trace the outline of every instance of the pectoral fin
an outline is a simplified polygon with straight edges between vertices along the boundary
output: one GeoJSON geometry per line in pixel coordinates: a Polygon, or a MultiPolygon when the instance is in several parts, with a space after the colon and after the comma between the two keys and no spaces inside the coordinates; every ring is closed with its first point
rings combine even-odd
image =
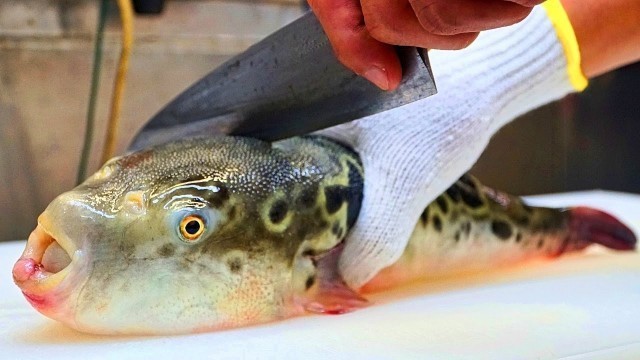
{"type": "Polygon", "coordinates": [[[306,294],[306,302],[304,306],[307,311],[315,313],[330,314],[341,314],[353,311],[368,306],[368,301],[353,290],[349,288],[340,275],[338,265],[338,261],[344,246],[342,243],[326,252],[312,257],[317,269],[316,277],[309,280],[310,284],[306,294]]]}

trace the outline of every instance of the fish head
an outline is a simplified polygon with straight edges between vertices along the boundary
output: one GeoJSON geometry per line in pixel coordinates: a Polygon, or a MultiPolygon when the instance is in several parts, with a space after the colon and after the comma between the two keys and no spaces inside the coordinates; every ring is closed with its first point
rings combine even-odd
{"type": "Polygon", "coordinates": [[[299,244],[274,241],[259,220],[267,192],[260,189],[275,187],[267,175],[252,170],[276,171],[279,165],[272,161],[270,166],[257,166],[236,159],[244,156],[230,156],[227,147],[243,154],[254,151],[249,158],[268,160],[261,146],[247,146],[222,142],[205,145],[186,142],[159,149],[140,152],[109,161],[95,174],[78,187],[57,197],[39,217],[37,226],[29,238],[24,252],[13,268],[14,279],[30,303],[43,314],[84,332],[98,333],[157,334],[199,332],[263,322],[286,316],[285,312],[296,311],[294,306],[286,306],[292,273],[291,259],[299,244]]]}

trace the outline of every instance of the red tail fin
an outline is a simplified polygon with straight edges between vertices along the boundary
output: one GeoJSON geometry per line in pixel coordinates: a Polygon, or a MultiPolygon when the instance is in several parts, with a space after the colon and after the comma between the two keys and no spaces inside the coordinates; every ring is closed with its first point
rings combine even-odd
{"type": "Polygon", "coordinates": [[[615,250],[634,250],[637,242],[634,232],[614,217],[607,213],[587,207],[577,207],[570,210],[570,228],[571,236],[582,241],[586,241],[599,244],[615,250]]]}

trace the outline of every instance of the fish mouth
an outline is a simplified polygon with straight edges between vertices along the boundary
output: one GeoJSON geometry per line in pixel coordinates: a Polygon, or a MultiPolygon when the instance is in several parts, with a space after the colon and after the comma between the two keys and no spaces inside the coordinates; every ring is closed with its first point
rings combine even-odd
{"type": "Polygon", "coordinates": [[[70,294],[73,288],[78,285],[70,275],[75,273],[82,257],[82,251],[76,248],[74,244],[63,236],[56,236],[44,225],[47,221],[42,215],[35,230],[29,236],[25,249],[13,268],[13,280],[22,291],[29,303],[45,315],[54,317],[52,313],[58,313],[59,307],[70,294]]]}

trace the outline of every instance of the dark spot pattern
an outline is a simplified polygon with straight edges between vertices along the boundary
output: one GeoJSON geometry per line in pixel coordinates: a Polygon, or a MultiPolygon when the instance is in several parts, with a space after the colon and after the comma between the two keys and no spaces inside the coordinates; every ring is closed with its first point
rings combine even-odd
{"type": "Polygon", "coordinates": [[[269,218],[272,223],[277,224],[281,223],[285,218],[287,214],[288,210],[287,203],[281,199],[274,202],[271,207],[268,214],[269,218]]]}
{"type": "Polygon", "coordinates": [[[512,230],[511,225],[503,221],[499,220],[494,220],[491,224],[491,229],[494,234],[500,239],[502,240],[506,240],[510,238],[512,234],[512,230]]]}
{"type": "Polygon", "coordinates": [[[544,239],[542,238],[540,238],[537,244],[537,248],[540,249],[543,247],[544,243],[544,239]]]}
{"type": "Polygon", "coordinates": [[[311,288],[314,285],[315,281],[315,277],[316,276],[312,275],[311,276],[310,275],[306,281],[305,286],[307,290],[311,288]]]}
{"type": "Polygon", "coordinates": [[[440,196],[436,199],[436,202],[438,206],[441,210],[443,214],[446,214],[448,211],[448,205],[444,197],[440,196]]]}
{"type": "Polygon", "coordinates": [[[460,216],[460,212],[453,208],[450,214],[450,219],[451,223],[457,223],[460,216]]]}
{"type": "Polygon", "coordinates": [[[454,185],[449,188],[445,192],[453,202],[459,202],[461,198],[460,192],[457,186],[455,185],[454,185]]]}
{"type": "Polygon", "coordinates": [[[429,215],[429,207],[427,206],[420,216],[420,219],[423,226],[426,227],[428,223],[429,215]]]}
{"type": "Polygon", "coordinates": [[[549,231],[557,229],[563,226],[563,218],[559,216],[552,216],[555,214],[545,214],[549,216],[544,217],[541,221],[538,227],[540,229],[543,231],[549,231]]]}
{"type": "Polygon", "coordinates": [[[160,255],[162,257],[170,257],[174,255],[175,253],[175,246],[172,244],[165,244],[157,250],[158,255],[160,255]]]}
{"type": "Polygon", "coordinates": [[[476,185],[472,179],[471,178],[471,177],[465,174],[466,175],[461,176],[459,179],[460,182],[469,187],[472,189],[477,191],[476,185]]]}
{"type": "Polygon", "coordinates": [[[355,223],[359,214],[363,197],[363,188],[364,180],[361,173],[353,163],[348,162],[349,172],[348,171],[349,186],[347,194],[348,201],[347,222],[348,228],[351,228],[355,223]]]}
{"type": "Polygon", "coordinates": [[[520,226],[524,227],[528,226],[529,222],[529,216],[525,214],[520,215],[522,216],[518,216],[514,217],[514,221],[520,226]]]}
{"type": "Polygon", "coordinates": [[[349,170],[348,174],[349,182],[348,186],[337,185],[327,186],[324,190],[326,201],[326,209],[329,214],[333,214],[339,210],[344,202],[347,202],[347,225],[349,228],[353,226],[359,214],[362,201],[363,191],[363,179],[356,166],[349,162],[348,164],[349,170]]]}
{"type": "Polygon", "coordinates": [[[146,150],[129,155],[122,158],[118,161],[119,165],[123,168],[133,168],[146,161],[152,158],[153,154],[153,150],[146,150]]]}
{"type": "Polygon", "coordinates": [[[327,221],[323,219],[320,219],[317,224],[317,227],[320,229],[324,229],[328,228],[328,224],[329,225],[327,221]]]}
{"type": "Polygon", "coordinates": [[[463,231],[465,232],[466,236],[469,236],[471,231],[471,223],[470,221],[466,221],[462,226],[463,231]]]}
{"type": "Polygon", "coordinates": [[[336,185],[334,186],[328,186],[325,188],[326,206],[327,211],[329,214],[333,214],[338,211],[346,199],[345,200],[346,191],[345,186],[336,185]]]}
{"type": "Polygon", "coordinates": [[[457,242],[461,239],[460,238],[461,235],[459,231],[456,231],[454,238],[455,242],[457,242]]]}
{"type": "Polygon", "coordinates": [[[229,259],[227,264],[229,268],[229,270],[233,273],[237,273],[241,270],[242,266],[242,262],[241,259],[236,257],[236,258],[229,259]]]}
{"type": "MultiPolygon", "coordinates": [[[[316,228],[320,229],[324,231],[324,230],[328,229],[329,225],[329,224],[326,220],[321,209],[322,208],[316,208],[311,219],[315,222],[316,226],[316,228]]],[[[305,232],[306,234],[306,229],[305,232]]]]}
{"type": "Polygon", "coordinates": [[[516,235],[516,238],[515,240],[518,244],[522,239],[522,233],[518,232],[516,235]]]}
{"type": "Polygon", "coordinates": [[[340,227],[340,222],[337,221],[333,223],[333,224],[331,227],[331,232],[337,237],[335,238],[341,239],[344,235],[344,230],[341,225],[340,227]]]}
{"type": "Polygon", "coordinates": [[[229,221],[233,221],[235,218],[237,214],[237,210],[235,206],[233,206],[229,209],[228,214],[228,219],[229,221]]]}
{"type": "Polygon", "coordinates": [[[314,249],[308,248],[310,249],[305,249],[301,254],[302,256],[307,257],[312,257],[317,255],[316,251],[314,249]]]}
{"type": "Polygon", "coordinates": [[[208,191],[205,198],[212,206],[218,208],[222,207],[224,203],[228,201],[230,196],[229,191],[225,186],[221,185],[215,185],[218,189],[218,191],[208,191]]]}
{"type": "Polygon", "coordinates": [[[314,184],[315,185],[302,189],[297,199],[297,204],[299,208],[304,209],[308,209],[313,207],[316,203],[317,196],[318,190],[318,186],[314,184]]]}
{"type": "Polygon", "coordinates": [[[433,220],[434,228],[437,232],[441,232],[442,230],[442,223],[440,218],[438,215],[434,215],[433,220]]]}
{"type": "MultiPolygon", "coordinates": [[[[136,248],[134,244],[130,243],[120,243],[118,246],[119,251],[124,258],[132,257],[136,250],[136,248]]],[[[155,240],[153,237],[151,241],[155,240]]]]}
{"type": "Polygon", "coordinates": [[[477,208],[483,205],[483,202],[479,195],[476,191],[460,191],[460,195],[463,202],[468,206],[472,208],[477,208]]]}
{"type": "Polygon", "coordinates": [[[331,231],[334,235],[338,236],[340,228],[340,225],[338,221],[335,221],[332,226],[331,231]]]}

